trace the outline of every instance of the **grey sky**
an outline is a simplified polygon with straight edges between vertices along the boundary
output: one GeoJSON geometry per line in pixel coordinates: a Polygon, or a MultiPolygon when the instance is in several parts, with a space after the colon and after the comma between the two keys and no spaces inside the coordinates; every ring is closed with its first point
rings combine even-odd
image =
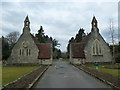
{"type": "Polygon", "coordinates": [[[14,31],[18,31],[22,34],[23,22],[25,18],[27,14],[28,15],[31,23],[31,33],[37,33],[37,31],[40,27],[42,25],[46,34],[50,36],[51,36],[57,40],[58,40],[61,45],[60,49],[63,51],[66,51],[66,47],[68,43],[68,40],[77,33],[80,28],[84,28],[86,33],[89,33],[91,29],[91,22],[93,15],[95,15],[98,21],[100,32],[104,38],[107,42],[111,43],[110,39],[109,28],[109,19],[112,18],[114,23],[114,26],[117,33],[118,19],[118,5],[117,1],[115,2],[97,2],[93,1],[95,2],[2,2],[2,17],[0,21],[0,23],[2,26],[1,30],[0,31],[0,36],[5,36],[10,32],[14,31]]]}

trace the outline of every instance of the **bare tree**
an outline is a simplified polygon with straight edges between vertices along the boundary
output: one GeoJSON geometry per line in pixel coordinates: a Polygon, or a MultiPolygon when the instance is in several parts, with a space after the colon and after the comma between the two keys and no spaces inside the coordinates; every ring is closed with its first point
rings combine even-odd
{"type": "Polygon", "coordinates": [[[115,60],[115,42],[114,37],[115,39],[115,33],[114,26],[113,19],[110,18],[109,21],[110,22],[109,26],[111,38],[112,42],[112,47],[113,45],[112,50],[112,52],[113,60],[112,60],[114,64],[115,60]]]}
{"type": "Polygon", "coordinates": [[[14,32],[10,32],[6,37],[11,48],[12,48],[18,39],[19,37],[19,32],[15,31],[14,32]]]}

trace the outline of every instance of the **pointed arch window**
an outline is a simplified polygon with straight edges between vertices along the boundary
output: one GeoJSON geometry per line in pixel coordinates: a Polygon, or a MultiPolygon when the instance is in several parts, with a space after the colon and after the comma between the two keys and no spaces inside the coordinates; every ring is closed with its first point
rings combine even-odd
{"type": "Polygon", "coordinates": [[[96,39],[93,43],[92,50],[92,54],[95,55],[102,55],[102,47],[100,41],[96,39]]]}
{"type": "Polygon", "coordinates": [[[31,50],[29,49],[19,49],[19,55],[21,56],[25,56],[23,55],[27,56],[30,56],[31,52],[31,50]]]}
{"type": "Polygon", "coordinates": [[[30,48],[28,54],[29,52],[29,56],[31,52],[30,53],[30,48]]]}
{"type": "Polygon", "coordinates": [[[19,55],[22,56],[24,55],[24,49],[19,49],[19,55]]]}
{"type": "Polygon", "coordinates": [[[22,54],[22,50],[20,48],[20,57],[22,54]]]}
{"type": "Polygon", "coordinates": [[[24,54],[24,49],[22,49],[22,57],[24,54]]]}
{"type": "Polygon", "coordinates": [[[29,49],[26,50],[26,55],[28,56],[29,49]]]}
{"type": "Polygon", "coordinates": [[[26,51],[26,55],[29,56],[30,56],[30,49],[27,49],[26,51]]]}

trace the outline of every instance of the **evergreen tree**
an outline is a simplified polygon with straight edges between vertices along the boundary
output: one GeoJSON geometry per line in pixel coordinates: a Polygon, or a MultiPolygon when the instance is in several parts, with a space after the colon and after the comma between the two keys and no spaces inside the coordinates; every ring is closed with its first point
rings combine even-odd
{"type": "Polygon", "coordinates": [[[47,36],[49,35],[45,35],[44,37],[45,43],[52,43],[49,37],[47,36]]]}
{"type": "Polygon", "coordinates": [[[67,47],[67,54],[68,56],[67,57],[69,58],[70,46],[70,44],[75,42],[75,40],[73,36],[69,41],[67,47]]]}
{"type": "Polygon", "coordinates": [[[53,49],[53,53],[55,51],[56,47],[59,47],[60,45],[56,39],[53,39],[52,41],[53,49]]]}
{"type": "Polygon", "coordinates": [[[75,41],[76,42],[80,42],[85,36],[84,29],[83,28],[79,30],[78,34],[76,34],[75,41]]]}
{"type": "Polygon", "coordinates": [[[49,35],[45,35],[44,31],[42,26],[41,25],[40,30],[37,31],[39,32],[35,35],[39,42],[42,43],[52,43],[53,50],[53,54],[54,56],[52,57],[56,57],[55,58],[59,56],[60,56],[60,52],[59,49],[56,48],[59,47],[60,44],[59,44],[57,40],[52,38],[52,37],[47,36],[49,35]]]}
{"type": "Polygon", "coordinates": [[[58,58],[61,58],[61,51],[62,50],[58,49],[58,58]]]}
{"type": "Polygon", "coordinates": [[[69,43],[74,43],[75,41],[74,37],[72,37],[69,41],[69,43]]]}
{"type": "Polygon", "coordinates": [[[7,60],[10,55],[11,52],[8,41],[7,40],[7,39],[2,36],[2,60],[7,60]]]}
{"type": "Polygon", "coordinates": [[[74,40],[74,37],[71,38],[68,43],[67,50],[68,57],[69,59],[70,46],[71,43],[77,43],[81,42],[81,40],[87,35],[84,33],[84,29],[82,28],[80,28],[80,29],[76,35],[74,40]]]}
{"type": "Polygon", "coordinates": [[[39,31],[38,29],[38,34],[35,35],[39,42],[41,43],[45,43],[45,38],[44,31],[42,26],[41,25],[39,31]]]}

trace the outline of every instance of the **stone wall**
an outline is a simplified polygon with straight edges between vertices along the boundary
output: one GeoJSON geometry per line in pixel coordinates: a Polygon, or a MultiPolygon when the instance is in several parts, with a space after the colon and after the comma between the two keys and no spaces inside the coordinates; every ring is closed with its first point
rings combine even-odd
{"type": "Polygon", "coordinates": [[[92,32],[91,35],[91,37],[90,37],[88,42],[86,46],[84,51],[85,53],[86,58],[85,62],[111,62],[112,60],[112,58],[109,47],[106,43],[102,37],[99,32],[92,32]],[[93,55],[92,50],[92,48],[93,42],[96,38],[97,39],[100,41],[102,48],[102,55],[95,55],[97,56],[93,55]]]}
{"type": "Polygon", "coordinates": [[[8,60],[9,65],[10,64],[17,63],[39,63],[38,57],[38,53],[39,51],[33,39],[30,34],[30,31],[26,28],[24,31],[24,32],[21,36],[18,41],[15,45],[12,51],[11,55],[8,60]],[[26,40],[28,43],[27,47],[24,47],[23,44],[23,42],[26,40]],[[24,50],[24,54],[22,55],[20,55],[20,49],[23,50],[24,50]],[[30,49],[30,55],[26,55],[27,51],[27,49],[30,49]]]}

